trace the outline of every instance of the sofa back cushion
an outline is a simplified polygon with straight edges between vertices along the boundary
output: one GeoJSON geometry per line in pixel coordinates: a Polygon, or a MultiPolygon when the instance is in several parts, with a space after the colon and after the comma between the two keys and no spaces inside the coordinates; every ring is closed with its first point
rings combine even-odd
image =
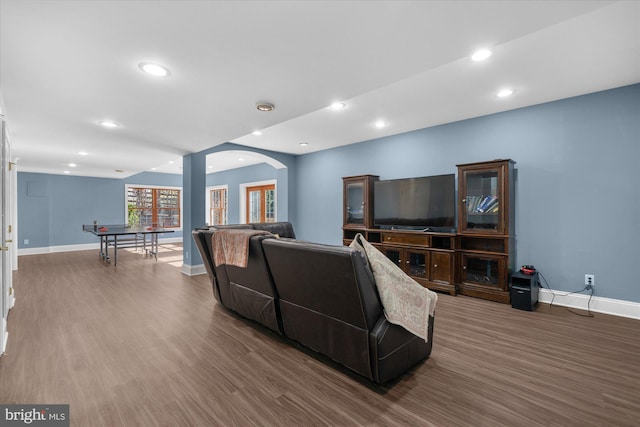
{"type": "Polygon", "coordinates": [[[277,302],[278,298],[264,254],[262,244],[265,239],[274,239],[273,235],[255,235],[249,239],[249,253],[246,268],[225,264],[215,267],[217,270],[224,269],[228,285],[228,296],[224,304],[243,316],[256,321],[278,333],[283,333],[279,320],[280,314],[277,302]]]}
{"type": "Polygon", "coordinates": [[[281,298],[323,313],[347,323],[370,330],[379,318],[382,308],[371,272],[366,265],[362,254],[352,248],[289,240],[272,239],[263,241],[263,245],[269,266],[281,298]]]}
{"type": "Polygon", "coordinates": [[[369,333],[383,312],[371,272],[365,264],[362,254],[352,248],[317,244],[292,240],[266,239],[262,243],[279,297],[283,331],[286,336],[314,350],[324,354],[366,377],[373,379],[370,362],[369,333]]]}

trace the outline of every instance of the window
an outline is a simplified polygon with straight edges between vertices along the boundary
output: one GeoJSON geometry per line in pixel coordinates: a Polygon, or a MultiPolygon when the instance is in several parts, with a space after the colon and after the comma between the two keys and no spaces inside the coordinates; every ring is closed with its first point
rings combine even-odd
{"type": "Polygon", "coordinates": [[[127,216],[129,224],[150,225],[158,226],[168,228],[177,228],[181,227],[181,190],[177,188],[166,188],[134,186],[127,186],[127,216]]]}
{"type": "Polygon", "coordinates": [[[276,218],[275,187],[274,183],[269,185],[265,185],[249,187],[246,188],[246,218],[248,223],[255,222],[275,222],[276,218]]]}
{"type": "Polygon", "coordinates": [[[224,225],[228,223],[228,205],[227,186],[222,187],[208,188],[208,197],[207,201],[208,211],[208,225],[224,225]]]}

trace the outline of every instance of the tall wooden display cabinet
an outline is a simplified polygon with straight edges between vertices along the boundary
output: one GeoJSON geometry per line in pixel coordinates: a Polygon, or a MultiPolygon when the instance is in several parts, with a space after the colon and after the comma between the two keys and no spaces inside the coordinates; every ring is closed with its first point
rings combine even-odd
{"type": "Polygon", "coordinates": [[[457,268],[459,292],[463,294],[506,303],[510,302],[508,282],[515,260],[515,218],[514,161],[506,159],[486,162],[457,165],[458,171],[458,257],[457,268]]]}

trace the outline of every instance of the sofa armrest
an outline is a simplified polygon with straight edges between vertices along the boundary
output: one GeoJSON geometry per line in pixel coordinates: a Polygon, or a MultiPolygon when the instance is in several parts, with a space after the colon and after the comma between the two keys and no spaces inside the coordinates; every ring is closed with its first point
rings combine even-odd
{"type": "Polygon", "coordinates": [[[430,355],[433,341],[434,317],[429,316],[429,338],[427,342],[398,325],[392,324],[382,315],[370,333],[370,341],[372,370],[375,382],[382,384],[400,375],[430,355]]]}
{"type": "Polygon", "coordinates": [[[208,229],[199,228],[192,231],[192,235],[202,259],[206,272],[211,281],[213,290],[214,298],[219,301],[221,301],[215,272],[210,248],[210,235],[208,239],[206,235],[210,230],[208,229]]]}

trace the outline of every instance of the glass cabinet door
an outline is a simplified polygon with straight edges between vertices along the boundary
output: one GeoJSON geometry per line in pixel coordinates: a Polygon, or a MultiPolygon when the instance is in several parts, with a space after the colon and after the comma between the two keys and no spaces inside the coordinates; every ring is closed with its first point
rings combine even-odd
{"type": "Polygon", "coordinates": [[[398,248],[383,248],[383,251],[386,256],[399,267],[402,269],[402,249],[398,248]]]}
{"type": "Polygon", "coordinates": [[[359,175],[361,176],[343,177],[343,227],[355,229],[371,229],[373,226],[373,212],[372,208],[374,183],[380,178],[375,175],[359,175]]]}
{"type": "Polygon", "coordinates": [[[463,231],[490,232],[502,233],[501,209],[503,195],[503,191],[501,187],[501,178],[499,169],[486,169],[482,170],[474,170],[464,171],[462,176],[463,184],[462,202],[460,215],[461,221],[460,226],[463,231]]]}
{"type": "Polygon", "coordinates": [[[346,205],[347,215],[346,220],[347,224],[364,224],[364,210],[365,206],[364,193],[364,182],[352,182],[346,184],[346,205]]]}
{"type": "Polygon", "coordinates": [[[428,275],[428,269],[427,269],[429,253],[421,251],[414,251],[409,249],[397,248],[390,247],[392,248],[384,248],[383,250],[386,256],[403,270],[408,275],[418,278],[426,279],[428,275]]]}
{"type": "Polygon", "coordinates": [[[428,253],[424,252],[415,252],[407,249],[406,262],[407,268],[406,272],[411,276],[421,278],[427,278],[427,271],[428,253]]]}
{"type": "Polygon", "coordinates": [[[506,286],[505,270],[505,257],[501,256],[480,255],[468,254],[462,254],[461,259],[461,281],[464,283],[478,284],[488,286],[493,286],[496,288],[504,290],[506,286]]]}

